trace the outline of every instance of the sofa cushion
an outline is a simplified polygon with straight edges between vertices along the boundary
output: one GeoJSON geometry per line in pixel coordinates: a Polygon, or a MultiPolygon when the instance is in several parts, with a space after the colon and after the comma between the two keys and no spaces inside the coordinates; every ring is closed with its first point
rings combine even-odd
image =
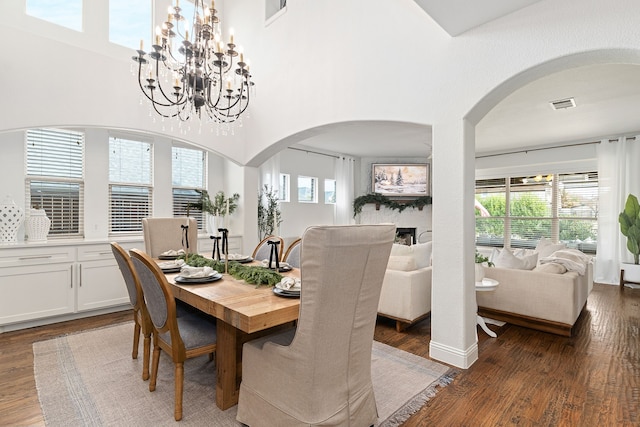
{"type": "Polygon", "coordinates": [[[387,269],[399,271],[412,271],[417,269],[415,259],[411,256],[395,256],[391,255],[389,258],[387,269]]]}
{"type": "Polygon", "coordinates": [[[527,270],[531,270],[536,266],[538,258],[538,254],[536,253],[519,257],[515,255],[507,248],[500,250],[497,256],[493,261],[496,267],[516,269],[527,270]]]}
{"type": "Polygon", "coordinates": [[[393,256],[403,256],[410,255],[411,253],[411,246],[401,244],[393,243],[390,255],[393,256]]]}
{"type": "Polygon", "coordinates": [[[416,268],[419,269],[431,266],[432,242],[425,243],[421,243],[410,245],[393,244],[391,251],[390,256],[411,256],[415,260],[416,268]]]}
{"type": "Polygon", "coordinates": [[[539,272],[557,274],[563,274],[568,270],[562,264],[554,263],[547,263],[545,264],[541,264],[537,266],[532,271],[539,272]]]}

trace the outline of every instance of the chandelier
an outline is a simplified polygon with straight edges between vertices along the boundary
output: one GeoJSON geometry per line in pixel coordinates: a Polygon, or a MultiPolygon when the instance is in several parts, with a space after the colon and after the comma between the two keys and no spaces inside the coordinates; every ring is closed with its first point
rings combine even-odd
{"type": "Polygon", "coordinates": [[[250,99],[250,90],[253,85],[248,63],[241,48],[236,48],[233,32],[229,33],[227,42],[223,41],[220,22],[212,0],[210,7],[204,4],[204,0],[194,0],[194,10],[190,31],[187,17],[182,15],[179,0],[175,0],[175,6],[169,6],[167,20],[156,28],[155,42],[148,54],[143,49],[144,43],[140,40],[140,48],[132,59],[138,63],[138,82],[143,94],[150,102],[156,113],[166,118],[175,117],[185,122],[195,115],[199,118],[206,117],[218,123],[230,123],[236,121],[247,109],[250,99]]]}

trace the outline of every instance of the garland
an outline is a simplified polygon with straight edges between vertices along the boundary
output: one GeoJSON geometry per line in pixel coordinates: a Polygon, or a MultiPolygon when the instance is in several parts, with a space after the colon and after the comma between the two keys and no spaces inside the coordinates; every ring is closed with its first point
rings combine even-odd
{"type": "MultiPolygon", "coordinates": [[[[233,277],[239,280],[243,280],[249,284],[273,286],[281,281],[283,276],[276,272],[265,267],[244,265],[235,261],[229,261],[228,266],[228,273],[233,277]]],[[[208,266],[219,272],[224,272],[225,268],[225,262],[203,257],[202,255],[194,254],[190,254],[188,261],[188,265],[196,267],[201,267],[208,266]]],[[[185,256],[180,257],[184,259],[185,256]]]]}
{"type": "Polygon", "coordinates": [[[431,196],[423,196],[413,199],[413,200],[400,203],[381,194],[375,193],[371,193],[355,198],[353,203],[354,211],[354,218],[359,214],[360,214],[364,205],[370,203],[374,203],[378,205],[383,205],[390,209],[397,210],[400,212],[408,208],[421,208],[432,203],[432,199],[431,196]]]}

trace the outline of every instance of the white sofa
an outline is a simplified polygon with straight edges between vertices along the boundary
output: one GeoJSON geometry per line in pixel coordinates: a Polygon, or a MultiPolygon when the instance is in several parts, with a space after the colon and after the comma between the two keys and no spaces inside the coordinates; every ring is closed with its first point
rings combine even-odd
{"type": "Polygon", "coordinates": [[[533,270],[500,267],[499,263],[494,267],[485,268],[485,277],[497,280],[499,284],[494,291],[477,292],[478,315],[534,329],[571,337],[576,322],[585,306],[593,285],[593,265],[589,257],[577,254],[575,250],[560,250],[550,253],[548,249],[536,253],[541,257],[533,270]],[[579,257],[583,258],[583,270],[578,266],[572,271],[567,271],[566,266],[575,267],[571,260],[563,261],[572,257],[577,261],[579,257]]]}
{"type": "Polygon", "coordinates": [[[423,319],[429,315],[431,308],[431,288],[432,278],[431,255],[431,242],[409,246],[394,244],[392,248],[383,282],[378,308],[378,314],[396,321],[396,330],[400,332],[409,326],[423,319]]]}

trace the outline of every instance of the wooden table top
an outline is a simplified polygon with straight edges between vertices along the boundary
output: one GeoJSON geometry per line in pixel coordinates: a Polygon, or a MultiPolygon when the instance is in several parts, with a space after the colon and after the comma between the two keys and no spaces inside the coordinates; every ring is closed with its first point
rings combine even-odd
{"type": "MultiPolygon", "coordinates": [[[[180,273],[166,274],[168,281],[172,284],[175,297],[247,333],[252,333],[283,324],[298,319],[300,299],[280,297],[274,294],[271,286],[256,286],[234,278],[230,275],[224,273],[222,279],[211,283],[201,284],[177,284],[174,279],[180,273]]],[[[295,268],[289,272],[280,273],[285,276],[300,277],[300,270],[295,268]]]]}

